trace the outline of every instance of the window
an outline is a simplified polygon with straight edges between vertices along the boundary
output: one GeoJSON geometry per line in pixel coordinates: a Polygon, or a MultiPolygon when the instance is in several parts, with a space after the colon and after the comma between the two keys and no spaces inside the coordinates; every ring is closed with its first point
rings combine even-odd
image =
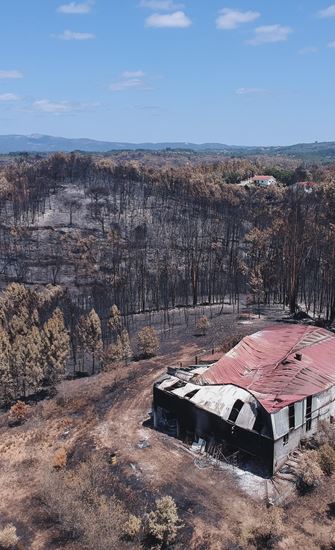
{"type": "Polygon", "coordinates": [[[293,404],[291,405],[289,405],[289,412],[288,410],[289,416],[289,429],[291,430],[295,428],[295,405],[293,404]]]}
{"type": "Polygon", "coordinates": [[[312,426],[312,396],[308,396],[306,402],[306,431],[310,431],[312,426]]]}
{"type": "Polygon", "coordinates": [[[288,443],[289,439],[289,435],[288,433],[284,435],[283,440],[283,444],[285,447],[288,443]]]}
{"type": "Polygon", "coordinates": [[[228,420],[235,423],[241,410],[244,404],[241,400],[237,400],[234,405],[229,416],[228,420]]]}
{"type": "Polygon", "coordinates": [[[196,394],[199,390],[200,389],[196,389],[194,390],[193,390],[190,392],[186,394],[185,395],[186,398],[190,399],[196,395],[196,394]]]}

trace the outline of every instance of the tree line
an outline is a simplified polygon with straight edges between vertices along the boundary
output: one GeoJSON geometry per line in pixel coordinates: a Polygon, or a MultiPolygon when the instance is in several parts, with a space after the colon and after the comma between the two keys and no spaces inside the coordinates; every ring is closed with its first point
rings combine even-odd
{"type": "MultiPolygon", "coordinates": [[[[103,340],[100,318],[94,309],[77,317],[75,325],[71,327],[71,319],[68,308],[63,305],[69,301],[60,288],[48,287],[39,291],[17,283],[10,283],[0,296],[0,405],[8,404],[20,398],[26,398],[44,389],[51,391],[65,375],[76,375],[79,370],[94,374],[115,363],[119,364],[131,360],[134,356],[128,332],[124,327],[120,312],[116,305],[112,306],[108,322],[111,336],[107,342],[103,340]],[[70,357],[73,365],[73,373],[69,368],[70,357]]],[[[150,357],[156,354],[159,348],[159,342],[154,329],[150,327],[144,327],[139,333],[137,339],[137,354],[141,357],[150,357]]]]}

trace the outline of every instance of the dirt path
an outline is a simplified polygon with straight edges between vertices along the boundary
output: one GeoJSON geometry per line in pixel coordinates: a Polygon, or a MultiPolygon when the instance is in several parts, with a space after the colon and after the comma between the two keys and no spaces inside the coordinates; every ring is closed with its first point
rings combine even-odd
{"type": "MultiPolygon", "coordinates": [[[[219,530],[223,536],[222,517],[226,518],[225,525],[236,522],[236,517],[243,511],[250,516],[256,515],[260,504],[254,502],[240,490],[233,473],[227,471],[196,468],[194,458],[180,442],[143,425],[151,408],[153,382],[172,364],[192,363],[199,350],[205,348],[209,338],[200,339],[189,335],[174,333],[165,342],[164,349],[169,351],[154,360],[140,362],[89,378],[62,383],[55,398],[41,402],[34,406],[30,417],[25,425],[8,429],[6,413],[0,416],[0,520],[14,522],[27,550],[44,550],[57,547],[48,544],[49,526],[40,524],[38,507],[34,498],[39,495],[41,480],[46,472],[51,470],[55,452],[62,447],[68,449],[70,461],[76,464],[95,453],[117,452],[118,461],[117,474],[121,484],[133,491],[145,494],[147,501],[161,495],[169,494],[174,497],[186,521],[195,528],[194,537],[201,538],[206,529],[219,530]],[[144,439],[150,445],[146,448],[139,448],[138,443],[144,439]]],[[[235,331],[234,317],[227,315],[216,320],[216,330],[235,331]]],[[[269,322],[266,318],[242,327],[245,332],[252,332],[269,322]]]]}

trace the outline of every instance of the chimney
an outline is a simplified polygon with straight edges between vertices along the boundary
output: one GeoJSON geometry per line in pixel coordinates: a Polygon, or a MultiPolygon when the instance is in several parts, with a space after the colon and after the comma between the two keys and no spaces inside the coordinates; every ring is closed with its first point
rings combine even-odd
{"type": "Polygon", "coordinates": [[[296,353],[295,355],[295,359],[299,361],[303,360],[302,359],[302,354],[300,353],[296,353]]]}

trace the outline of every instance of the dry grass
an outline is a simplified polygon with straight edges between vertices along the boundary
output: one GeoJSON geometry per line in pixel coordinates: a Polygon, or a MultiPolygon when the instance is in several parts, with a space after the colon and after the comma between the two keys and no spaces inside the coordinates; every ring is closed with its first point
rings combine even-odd
{"type": "Polygon", "coordinates": [[[65,540],[71,540],[77,542],[83,550],[106,550],[106,548],[122,548],[122,539],[123,529],[126,519],[126,514],[122,505],[115,496],[108,497],[103,493],[110,484],[110,480],[106,473],[106,465],[98,461],[93,460],[82,465],[74,472],[54,472],[47,470],[42,480],[41,497],[48,511],[49,519],[58,527],[59,533],[65,540]]]}
{"type": "Polygon", "coordinates": [[[241,523],[237,540],[237,544],[244,548],[271,549],[276,548],[283,537],[285,532],[283,520],[284,513],[281,508],[273,508],[260,515],[258,520],[249,521],[241,523]]]}
{"type": "MultiPolygon", "coordinates": [[[[173,440],[142,426],[151,404],[153,382],[175,358],[170,356],[160,360],[119,368],[117,384],[115,374],[105,373],[94,378],[67,382],[61,386],[61,399],[54,398],[34,405],[34,413],[24,425],[9,430],[6,420],[0,428],[0,477],[1,493],[0,512],[9,524],[20,518],[20,535],[22,547],[31,550],[40,550],[62,548],[70,550],[144,548],[145,538],[144,514],[154,509],[153,499],[170,493],[178,505],[178,513],[186,528],[177,532],[175,550],[229,550],[254,549],[261,543],[265,549],[269,544],[276,550],[303,548],[310,550],[330,550],[333,539],[332,528],[335,515],[335,490],[334,477],[322,475],[316,490],[296,498],[283,513],[283,532],[273,519],[270,531],[268,513],[263,505],[240,490],[234,477],[224,471],[195,468],[193,458],[173,440]],[[57,470],[52,467],[56,451],[65,447],[70,450],[67,467],[57,470]],[[118,463],[115,469],[92,458],[97,455],[107,457],[113,452],[117,453],[118,463]],[[130,512],[137,515],[138,521],[132,520],[128,526],[133,540],[126,542],[124,535],[130,512]],[[138,441],[149,438],[150,447],[144,450],[137,447],[138,441]],[[139,534],[136,533],[140,519],[142,524],[139,534]],[[48,514],[47,519],[42,515],[45,508],[48,514]],[[42,505],[37,498],[42,495],[42,505]]],[[[186,348],[177,356],[187,363],[191,348],[186,348]]],[[[192,358],[196,353],[196,348],[192,348],[192,358]]]]}

